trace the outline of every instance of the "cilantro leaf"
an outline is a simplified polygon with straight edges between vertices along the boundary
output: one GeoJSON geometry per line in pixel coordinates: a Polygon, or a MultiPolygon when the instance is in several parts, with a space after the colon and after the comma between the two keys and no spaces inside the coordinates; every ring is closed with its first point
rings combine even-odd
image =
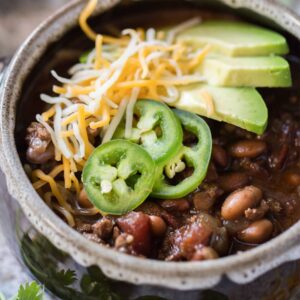
{"type": "Polygon", "coordinates": [[[69,270],[62,270],[58,272],[56,272],[55,276],[57,281],[61,283],[64,286],[68,286],[72,284],[77,280],[76,277],[76,272],[73,270],[67,269],[69,270]]]}
{"type": "Polygon", "coordinates": [[[1,293],[0,294],[0,300],[6,300],[5,296],[1,293]]]}
{"type": "Polygon", "coordinates": [[[35,282],[31,282],[33,283],[29,283],[20,286],[16,299],[17,300],[42,300],[43,298],[43,291],[42,291],[40,286],[35,282]]]}

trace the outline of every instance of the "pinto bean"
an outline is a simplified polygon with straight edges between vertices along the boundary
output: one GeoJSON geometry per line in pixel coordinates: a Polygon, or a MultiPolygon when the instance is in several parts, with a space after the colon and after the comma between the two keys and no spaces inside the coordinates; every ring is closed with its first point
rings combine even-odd
{"type": "Polygon", "coordinates": [[[226,152],[220,145],[214,144],[213,147],[212,152],[212,156],[215,163],[225,169],[228,164],[229,160],[228,156],[226,152]]]}
{"type": "Polygon", "coordinates": [[[242,140],[237,142],[230,147],[229,152],[233,157],[240,158],[246,158],[244,157],[250,158],[254,158],[260,155],[266,151],[267,147],[266,143],[264,141],[260,140],[256,140],[252,139],[254,140],[242,140]]]}
{"type": "Polygon", "coordinates": [[[218,174],[214,163],[213,162],[209,162],[211,163],[209,164],[205,180],[205,182],[211,183],[215,182],[218,178],[218,174]]]}
{"type": "Polygon", "coordinates": [[[216,259],[220,256],[218,254],[213,248],[209,247],[200,247],[202,248],[198,249],[192,257],[191,260],[194,261],[200,261],[207,260],[216,259]]]}
{"type": "Polygon", "coordinates": [[[216,185],[207,185],[204,191],[198,191],[194,193],[192,197],[194,206],[196,210],[200,211],[203,210],[209,210],[215,203],[218,197],[222,195],[223,194],[223,190],[219,189],[216,185]]]}
{"type": "Polygon", "coordinates": [[[199,211],[204,210],[209,210],[214,204],[216,200],[216,197],[212,197],[208,192],[204,191],[202,192],[196,192],[193,196],[193,202],[195,209],[199,211]]]}
{"type": "Polygon", "coordinates": [[[223,224],[226,229],[228,233],[228,234],[232,236],[237,234],[239,232],[247,228],[251,223],[250,221],[244,218],[237,220],[225,220],[223,223],[223,224]]]}
{"type": "Polygon", "coordinates": [[[248,175],[242,172],[233,172],[222,176],[219,179],[219,184],[222,190],[223,190],[226,192],[231,192],[236,190],[245,186],[249,183],[249,179],[248,175]]]}
{"type": "Polygon", "coordinates": [[[174,228],[179,227],[180,225],[180,223],[171,212],[168,212],[163,208],[156,203],[155,203],[151,201],[147,201],[137,208],[137,211],[140,211],[148,215],[152,215],[160,217],[169,225],[174,228]]]}
{"type": "Polygon", "coordinates": [[[238,190],[230,194],[226,199],[223,204],[221,209],[221,213],[222,217],[226,220],[234,220],[240,218],[244,213],[246,209],[251,208],[256,206],[262,198],[262,191],[258,188],[254,186],[248,186],[238,190]]]}
{"type": "Polygon", "coordinates": [[[221,255],[226,255],[227,251],[228,253],[229,243],[229,237],[227,231],[228,230],[224,227],[221,227],[213,231],[213,233],[210,242],[210,246],[215,250],[221,255]]]}
{"type": "Polygon", "coordinates": [[[168,200],[164,200],[160,202],[160,205],[165,209],[168,211],[179,212],[183,212],[189,210],[190,206],[189,202],[185,199],[184,198],[182,199],[168,200]]]}
{"type": "Polygon", "coordinates": [[[161,217],[155,216],[150,216],[150,220],[151,230],[154,235],[159,237],[164,235],[167,229],[166,223],[165,222],[161,217]]]}
{"type": "Polygon", "coordinates": [[[262,243],[266,241],[270,238],[273,231],[273,226],[272,222],[266,219],[264,219],[255,222],[249,225],[249,227],[238,233],[238,238],[243,241],[247,243],[258,244],[262,243]]]}
{"type": "Polygon", "coordinates": [[[300,184],[300,173],[298,172],[299,173],[295,172],[290,171],[286,172],[283,176],[284,181],[290,186],[295,187],[299,186],[300,184]]]}
{"type": "Polygon", "coordinates": [[[78,201],[81,207],[88,208],[94,207],[93,206],[93,205],[90,201],[86,192],[83,188],[79,194],[78,201]]]}

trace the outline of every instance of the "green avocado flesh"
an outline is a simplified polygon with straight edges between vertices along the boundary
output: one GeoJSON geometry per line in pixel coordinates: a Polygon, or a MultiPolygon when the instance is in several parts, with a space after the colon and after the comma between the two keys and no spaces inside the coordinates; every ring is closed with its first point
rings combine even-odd
{"type": "Polygon", "coordinates": [[[183,110],[189,111],[219,121],[223,121],[237,126],[257,134],[262,134],[267,126],[268,116],[268,111],[264,101],[259,93],[253,88],[238,88],[216,87],[203,84],[194,84],[180,89],[180,98],[173,106],[183,110]],[[210,115],[208,115],[208,108],[207,103],[202,97],[203,90],[212,96],[214,107],[214,112],[210,115]]]}
{"type": "Polygon", "coordinates": [[[273,31],[261,27],[246,23],[241,22],[220,20],[221,21],[206,21],[201,24],[186,30],[179,34],[177,39],[198,48],[210,44],[212,48],[211,52],[230,56],[264,56],[272,54],[283,55],[288,53],[289,49],[285,38],[281,35],[273,31]]]}
{"type": "Polygon", "coordinates": [[[243,86],[248,87],[289,87],[292,85],[291,74],[289,64],[284,58],[278,56],[260,57],[237,57],[213,56],[205,59],[200,68],[201,72],[207,80],[210,85],[234,87],[239,87],[243,86]]]}

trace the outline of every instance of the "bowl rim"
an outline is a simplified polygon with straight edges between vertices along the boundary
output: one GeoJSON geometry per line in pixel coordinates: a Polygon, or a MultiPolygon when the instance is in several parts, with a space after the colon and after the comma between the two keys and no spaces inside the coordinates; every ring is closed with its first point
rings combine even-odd
{"type": "MultiPolygon", "coordinates": [[[[107,276],[116,279],[138,284],[158,285],[176,289],[187,290],[212,287],[218,283],[225,274],[232,280],[239,283],[247,283],[267,271],[287,261],[296,259],[300,257],[299,250],[300,234],[300,221],[279,236],[256,248],[242,253],[210,261],[196,262],[169,262],[140,258],[121,253],[90,241],[70,227],[49,208],[41,199],[32,186],[24,171],[16,148],[14,136],[16,104],[19,98],[24,81],[37,61],[43,54],[50,43],[62,37],[64,33],[76,24],[78,15],[84,4],[84,0],[74,0],[47,19],[36,29],[22,45],[13,58],[6,72],[2,87],[3,91],[0,100],[0,163],[6,178],[9,192],[20,204],[25,214],[34,226],[58,248],[68,253],[80,264],[85,266],[98,265],[107,276]]],[[[279,25],[300,39],[300,18],[284,7],[270,1],[254,0],[218,0],[234,8],[247,8],[262,16],[269,17],[279,25]]],[[[100,13],[118,4],[121,0],[103,0],[96,11],[100,13]]]]}

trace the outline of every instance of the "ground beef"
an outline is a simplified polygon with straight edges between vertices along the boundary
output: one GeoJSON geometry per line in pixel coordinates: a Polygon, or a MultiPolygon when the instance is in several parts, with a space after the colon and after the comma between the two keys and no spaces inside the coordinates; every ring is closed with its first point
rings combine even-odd
{"type": "Polygon", "coordinates": [[[268,211],[269,209],[269,207],[266,201],[264,199],[257,208],[249,208],[246,210],[245,211],[245,216],[247,220],[253,221],[258,220],[263,218],[268,211]]]}
{"type": "Polygon", "coordinates": [[[51,136],[44,126],[41,124],[36,122],[32,122],[30,126],[27,129],[27,134],[25,138],[28,144],[28,148],[26,154],[28,162],[35,164],[44,164],[49,161],[54,159],[54,149],[53,145],[51,141],[51,136]]]}
{"type": "Polygon", "coordinates": [[[106,240],[107,240],[111,237],[113,230],[114,223],[113,222],[111,219],[105,217],[103,218],[91,226],[94,233],[98,235],[101,239],[106,240]]]}
{"type": "MultiPolygon", "coordinates": [[[[195,191],[181,199],[158,200],[149,198],[135,211],[123,216],[111,216],[101,217],[100,214],[92,217],[75,216],[76,222],[75,229],[91,240],[114,248],[122,252],[138,256],[171,261],[190,261],[212,259],[256,247],[257,243],[266,240],[257,238],[251,240],[251,236],[245,236],[253,226],[267,225],[269,231],[263,236],[268,239],[275,237],[300,219],[300,98],[291,90],[276,91],[276,97],[273,90],[261,91],[269,109],[269,125],[265,133],[259,136],[229,124],[209,121],[214,143],[212,157],[205,180],[195,191]],[[221,208],[228,197],[238,190],[249,189],[249,185],[261,191],[261,197],[251,205],[247,207],[233,220],[224,218],[221,208]],[[282,101],[282,99],[292,99],[292,101],[282,101]]],[[[26,140],[28,144],[27,159],[32,164],[54,163],[53,148],[50,135],[41,124],[32,123],[28,129],[26,140]]],[[[193,168],[186,168],[183,172],[176,175],[171,183],[175,184],[188,177],[193,173],[193,168]]],[[[196,144],[198,139],[192,134],[184,132],[184,145],[189,146],[196,144]]],[[[89,132],[90,142],[96,143],[98,132],[89,132]]],[[[81,209],[88,209],[90,202],[81,200],[81,209]]]]}
{"type": "Polygon", "coordinates": [[[170,261],[187,260],[191,260],[197,251],[203,247],[208,245],[210,239],[212,234],[212,229],[204,225],[199,218],[193,217],[189,219],[187,224],[174,231],[167,235],[163,243],[162,249],[160,253],[160,258],[170,261]]]}

